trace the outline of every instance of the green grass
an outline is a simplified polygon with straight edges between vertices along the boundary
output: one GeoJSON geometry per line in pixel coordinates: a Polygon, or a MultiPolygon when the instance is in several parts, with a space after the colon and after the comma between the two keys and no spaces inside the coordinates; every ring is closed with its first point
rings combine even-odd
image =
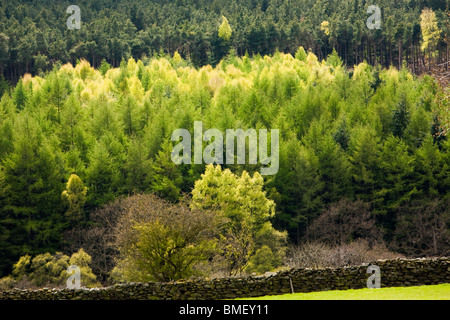
{"type": "Polygon", "coordinates": [[[394,287],[375,289],[361,289],[339,290],[305,293],[299,293],[248,298],[252,300],[450,300],[450,284],[442,284],[438,285],[419,286],[405,287],[394,287]]]}

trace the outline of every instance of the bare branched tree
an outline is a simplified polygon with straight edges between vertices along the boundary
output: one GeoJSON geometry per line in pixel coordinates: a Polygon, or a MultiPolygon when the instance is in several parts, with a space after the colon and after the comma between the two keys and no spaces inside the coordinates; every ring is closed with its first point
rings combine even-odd
{"type": "Polygon", "coordinates": [[[407,254],[415,256],[448,256],[450,253],[450,200],[439,200],[435,199],[426,204],[415,202],[407,204],[399,209],[397,215],[397,227],[395,233],[395,241],[396,249],[407,254]]]}
{"type": "Polygon", "coordinates": [[[332,245],[339,245],[347,243],[357,239],[365,239],[369,241],[369,245],[382,241],[382,235],[380,229],[376,226],[375,217],[371,214],[369,205],[360,200],[353,202],[347,199],[343,199],[338,202],[333,204],[326,210],[308,227],[307,233],[307,239],[311,241],[317,241],[332,245]]]}

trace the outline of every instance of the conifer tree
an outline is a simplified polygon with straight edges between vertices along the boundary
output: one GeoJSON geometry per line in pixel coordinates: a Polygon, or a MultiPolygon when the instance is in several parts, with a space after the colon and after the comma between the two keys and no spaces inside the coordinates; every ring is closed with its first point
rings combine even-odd
{"type": "Polygon", "coordinates": [[[220,25],[218,33],[219,37],[227,41],[231,38],[232,32],[232,31],[227,18],[224,16],[222,16],[222,24],[220,25]]]}
{"type": "Polygon", "coordinates": [[[422,10],[420,17],[420,24],[422,32],[423,41],[421,47],[422,51],[428,51],[429,61],[431,64],[431,58],[440,38],[441,31],[439,30],[436,18],[436,15],[432,9],[426,8],[422,10]]]}
{"type": "Polygon", "coordinates": [[[15,88],[13,93],[14,103],[15,103],[18,110],[19,110],[23,109],[27,101],[27,94],[23,84],[23,82],[24,81],[20,80],[15,88]]]}
{"type": "Polygon", "coordinates": [[[83,213],[84,205],[86,201],[87,189],[84,185],[80,178],[75,174],[71,174],[67,183],[66,189],[62,193],[61,197],[63,201],[68,203],[68,209],[66,213],[70,220],[75,221],[83,219],[83,213]]]}

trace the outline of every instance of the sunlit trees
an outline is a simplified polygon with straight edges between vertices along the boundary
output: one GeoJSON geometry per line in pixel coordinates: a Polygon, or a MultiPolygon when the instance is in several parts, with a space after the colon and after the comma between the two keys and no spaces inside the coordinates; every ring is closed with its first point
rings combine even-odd
{"type": "Polygon", "coordinates": [[[13,96],[17,109],[21,110],[24,107],[27,100],[27,94],[23,84],[23,82],[24,81],[20,80],[14,90],[13,96]]]}
{"type": "Polygon", "coordinates": [[[361,198],[365,200],[371,197],[371,196],[375,190],[380,173],[378,165],[379,147],[379,139],[376,135],[376,133],[373,128],[367,127],[357,127],[352,134],[349,143],[349,153],[350,151],[349,159],[352,165],[352,173],[354,184],[354,191],[361,196],[361,198]]]}
{"type": "MultiPolygon", "coordinates": [[[[240,56],[231,53],[215,67],[194,68],[181,56],[151,57],[144,60],[124,59],[118,68],[104,64],[102,73],[83,60],[76,65],[66,64],[38,77],[28,75],[0,99],[0,251],[4,257],[0,262],[1,273],[10,273],[14,262],[27,253],[33,256],[40,253],[61,251],[63,244],[73,253],[83,246],[90,254],[96,246],[82,244],[82,230],[91,225],[98,209],[121,197],[143,192],[153,192],[166,201],[177,203],[186,195],[192,198],[193,205],[203,210],[212,210],[227,220],[215,236],[217,247],[212,262],[222,273],[262,272],[279,267],[286,241],[301,242],[306,235],[309,225],[328,208],[344,197],[352,202],[360,199],[368,203],[387,239],[395,237],[398,210],[408,202],[432,198],[440,199],[448,196],[450,163],[448,138],[435,139],[446,103],[439,102],[445,94],[431,77],[416,78],[405,69],[373,67],[363,62],[349,70],[344,66],[337,50],[322,61],[313,53],[297,46],[297,57],[279,52],[271,56],[240,56]],[[202,121],[207,129],[271,129],[280,129],[279,170],[275,176],[259,176],[260,164],[225,164],[221,167],[172,163],[170,136],[175,129],[193,130],[194,121],[202,121]],[[64,243],[61,236],[71,232],[73,244],[64,243]]],[[[94,252],[107,261],[104,266],[93,256],[93,264],[106,280],[114,264],[108,254],[114,255],[114,247],[94,252]]],[[[145,235],[159,230],[171,238],[172,232],[164,225],[142,225],[135,238],[144,247],[150,245],[145,235]]],[[[101,235],[108,226],[86,232],[86,241],[104,243],[94,234],[98,229],[101,235]]],[[[105,239],[115,238],[110,233],[105,239]]]]}
{"type": "Polygon", "coordinates": [[[360,1],[353,1],[338,5],[328,0],[318,0],[313,7],[308,0],[265,0],[258,4],[254,1],[226,0],[216,0],[198,4],[198,0],[188,0],[181,2],[146,2],[137,4],[130,0],[122,1],[119,5],[111,0],[104,1],[101,6],[96,3],[87,3],[82,6],[89,14],[83,14],[83,28],[76,33],[66,33],[67,26],[57,13],[64,12],[58,2],[33,5],[16,0],[12,0],[0,8],[1,25],[0,44],[0,73],[7,79],[16,82],[26,72],[45,72],[59,64],[72,63],[84,59],[105,74],[109,66],[118,67],[121,61],[131,58],[145,60],[152,56],[159,57],[165,54],[172,57],[176,52],[198,67],[210,64],[216,66],[231,50],[242,56],[246,53],[257,55],[274,54],[277,50],[294,55],[299,46],[309,49],[322,60],[335,49],[347,66],[351,67],[365,60],[372,65],[379,64],[386,67],[393,65],[400,67],[405,60],[416,71],[420,71],[422,58],[431,51],[437,51],[443,63],[448,57],[448,44],[434,42],[439,35],[435,32],[437,26],[445,32],[448,11],[445,1],[401,1],[392,6],[389,0],[380,0],[376,3],[382,10],[382,28],[373,30],[366,28],[368,3],[360,1]],[[426,52],[420,51],[421,43],[427,47],[426,52]]]}
{"type": "Polygon", "coordinates": [[[218,33],[219,37],[227,41],[230,39],[232,34],[232,30],[229,24],[228,19],[224,16],[222,16],[222,24],[220,25],[218,33]]]}
{"type": "Polygon", "coordinates": [[[114,138],[105,136],[101,141],[97,142],[90,156],[90,163],[86,173],[87,176],[86,183],[90,191],[87,199],[89,203],[95,206],[111,201],[115,198],[115,193],[121,178],[117,169],[119,165],[115,159],[113,152],[121,152],[122,147],[114,138]]]}
{"type": "Polygon", "coordinates": [[[438,27],[434,11],[428,8],[424,8],[420,16],[420,23],[422,34],[423,40],[421,48],[422,51],[427,51],[428,53],[430,64],[432,55],[433,56],[440,38],[440,34],[441,32],[438,27]]]}
{"type": "Polygon", "coordinates": [[[17,119],[15,133],[13,137],[13,150],[3,157],[5,180],[8,186],[2,212],[2,222],[14,225],[10,234],[4,236],[11,237],[4,244],[13,246],[20,245],[12,252],[14,256],[24,253],[25,248],[30,248],[31,252],[40,248],[54,249],[60,241],[60,233],[64,226],[64,220],[58,216],[62,209],[60,197],[64,187],[62,182],[64,174],[63,161],[61,153],[51,139],[45,137],[41,128],[37,122],[28,115],[17,119]]]}
{"type": "Polygon", "coordinates": [[[57,288],[62,288],[66,287],[66,282],[70,274],[67,273],[67,269],[70,265],[74,265],[80,267],[80,278],[82,287],[94,287],[99,285],[95,276],[90,268],[91,256],[81,249],[69,256],[57,251],[54,255],[48,252],[31,257],[29,254],[23,256],[14,264],[12,272],[12,277],[16,287],[29,287],[30,285],[38,288],[43,286],[57,288]]]}
{"type": "Polygon", "coordinates": [[[83,208],[86,201],[87,189],[81,180],[76,174],[72,174],[69,178],[66,189],[62,193],[61,197],[63,201],[68,203],[68,209],[66,213],[69,217],[69,219],[74,220],[78,220],[83,218],[83,208]]]}
{"type": "Polygon", "coordinates": [[[287,234],[278,234],[269,221],[274,214],[275,205],[273,201],[266,198],[265,191],[263,191],[263,177],[257,172],[251,177],[245,170],[240,177],[235,175],[227,169],[223,170],[218,166],[207,165],[205,173],[201,179],[197,181],[192,192],[194,206],[201,209],[215,211],[231,221],[224,228],[222,238],[223,244],[219,244],[224,251],[230,273],[241,272],[247,265],[255,249],[262,249],[262,245],[268,245],[273,248],[267,247],[272,253],[272,259],[277,259],[283,253],[279,246],[287,234]],[[262,244],[258,236],[263,230],[266,235],[276,234],[273,242],[262,244]]]}

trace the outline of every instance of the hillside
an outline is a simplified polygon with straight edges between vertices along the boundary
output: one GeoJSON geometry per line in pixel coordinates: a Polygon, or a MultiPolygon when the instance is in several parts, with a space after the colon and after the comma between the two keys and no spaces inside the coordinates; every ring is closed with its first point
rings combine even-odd
{"type": "MultiPolygon", "coordinates": [[[[362,62],[350,73],[335,53],[323,61],[299,48],[295,57],[288,54],[251,58],[230,56],[215,67],[194,68],[178,56],[152,59],[145,64],[139,60],[123,60],[119,68],[110,68],[105,64],[97,71],[84,60],[75,66],[68,64],[52,71],[43,77],[26,75],[10,94],[3,95],[0,104],[0,187],[2,197],[0,212],[2,267],[4,273],[21,254],[59,250],[63,242],[63,231],[86,223],[94,209],[110,202],[119,196],[142,192],[153,192],[170,201],[178,201],[183,193],[189,194],[205,169],[205,165],[175,165],[170,159],[170,136],[175,129],[184,128],[193,132],[194,121],[203,121],[203,129],[254,128],[280,129],[279,170],[276,175],[264,177],[264,187],[268,198],[274,201],[277,210],[271,222],[279,231],[288,230],[291,241],[304,240],[306,228],[324,212],[325,222],[327,210],[349,210],[357,215],[348,217],[348,226],[358,227],[358,216],[367,210],[375,224],[346,235],[351,237],[384,240],[408,254],[442,254],[448,251],[447,223],[450,162],[450,142],[445,136],[435,136],[440,131],[437,121],[439,87],[431,77],[416,78],[406,70],[379,69],[362,62]],[[71,173],[75,173],[88,188],[83,213],[74,221],[66,213],[68,208],[61,197],[71,173]]],[[[245,170],[252,175],[261,166],[248,163],[244,165],[222,165],[238,175],[245,170]]],[[[324,237],[323,233],[316,233],[315,237],[324,237]]]]}
{"type": "Polygon", "coordinates": [[[104,59],[117,68],[123,58],[143,59],[161,52],[172,55],[177,51],[196,66],[215,65],[233,49],[238,55],[274,54],[277,50],[294,55],[299,45],[311,51],[322,61],[335,48],[347,66],[351,67],[365,60],[371,65],[380,64],[385,67],[392,65],[400,68],[404,60],[414,73],[421,73],[427,70],[429,63],[443,63],[449,60],[449,33],[448,2],[439,0],[378,0],[371,3],[361,0],[262,0],[188,0],[166,1],[159,0],[143,1],[123,0],[77,1],[80,12],[80,29],[68,29],[67,22],[71,15],[65,11],[72,3],[68,1],[36,1],[14,0],[0,2],[0,74],[14,83],[25,73],[37,74],[51,70],[55,63],[76,63],[77,59],[84,59],[97,68],[104,59]],[[367,27],[368,23],[373,24],[373,10],[368,8],[375,4],[380,10],[380,28],[367,27]],[[218,31],[225,16],[231,28],[230,37],[220,37],[218,31]],[[420,18],[423,8],[432,8],[436,20],[420,18]],[[428,60],[428,54],[435,51],[435,58],[428,60]]]}
{"type": "Polygon", "coordinates": [[[13,0],[0,2],[0,279],[0,286],[63,286],[68,265],[78,265],[88,286],[121,282],[177,280],[202,275],[213,277],[267,272],[290,267],[344,266],[381,258],[439,256],[450,255],[450,199],[449,16],[448,0],[378,0],[373,3],[363,0],[208,0],[145,1],[119,0],[41,1],[13,0]]]}

